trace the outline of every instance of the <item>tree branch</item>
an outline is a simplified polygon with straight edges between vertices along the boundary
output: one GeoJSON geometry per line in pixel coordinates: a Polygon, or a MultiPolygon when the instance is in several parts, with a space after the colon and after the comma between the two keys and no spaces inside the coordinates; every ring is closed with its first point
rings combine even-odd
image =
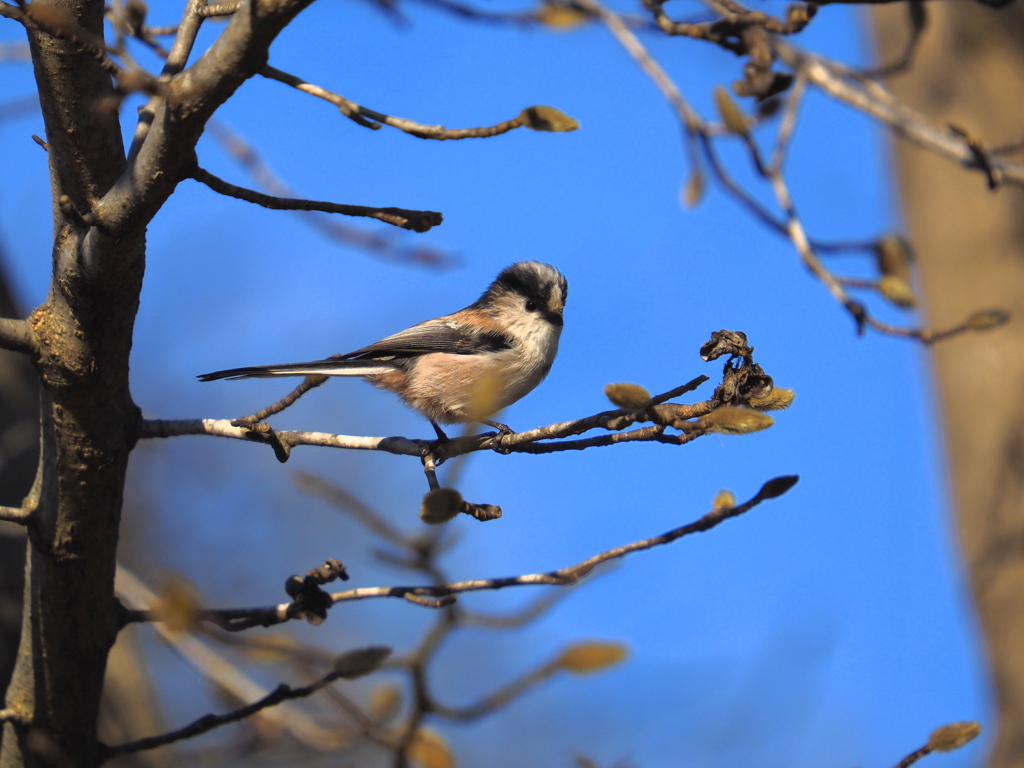
{"type": "Polygon", "coordinates": [[[307,697],[340,679],[341,675],[335,671],[331,671],[311,684],[297,688],[282,684],[264,697],[252,703],[221,715],[209,714],[176,731],[115,746],[108,746],[103,756],[104,760],[120,755],[134,753],[155,748],[200,735],[216,728],[245,719],[262,710],[288,700],[307,697]]]}
{"type": "Polygon", "coordinates": [[[395,128],[418,138],[436,140],[457,140],[473,138],[487,138],[503,134],[526,125],[522,114],[512,119],[490,126],[462,129],[448,129],[441,125],[422,124],[411,120],[391,116],[362,106],[338,94],[307,82],[298,77],[282,71],[268,65],[259,72],[262,76],[283,83],[299,90],[327,101],[337,107],[343,115],[364,127],[376,130],[383,124],[395,128]]]}
{"type": "Polygon", "coordinates": [[[979,157],[977,143],[970,141],[971,137],[934,123],[928,118],[900,101],[878,82],[865,80],[836,62],[798,48],[776,37],[772,44],[781,59],[796,72],[802,72],[809,81],[827,94],[889,125],[901,136],[968,169],[980,170],[997,182],[1024,186],[1024,166],[989,152],[979,157]]]}
{"type": "MultiPolygon", "coordinates": [[[[725,521],[743,514],[764,501],[782,495],[795,485],[799,478],[794,475],[777,477],[766,482],[754,497],[741,505],[717,507],[696,521],[671,530],[665,533],[604,551],[573,565],[553,571],[509,577],[471,580],[430,586],[401,586],[358,588],[330,594],[331,604],[376,598],[443,597],[469,592],[500,589],[509,587],[542,585],[565,586],[574,584],[594,571],[598,566],[634,553],[670,543],[685,536],[710,530],[725,521]]],[[[262,608],[218,609],[204,610],[199,613],[200,620],[209,621],[228,631],[240,631],[257,626],[267,627],[297,618],[293,602],[262,608]]],[[[159,616],[151,610],[136,610],[125,613],[124,623],[159,621],[159,616]]]]}
{"type": "Polygon", "coordinates": [[[31,354],[37,351],[36,341],[30,324],[25,320],[9,318],[0,318],[0,348],[23,353],[31,354]]]}
{"type": "Polygon", "coordinates": [[[191,178],[207,186],[214,191],[224,195],[237,198],[275,210],[290,210],[315,211],[353,216],[373,218],[398,227],[418,232],[426,232],[443,221],[442,213],[427,211],[416,211],[397,208],[376,208],[298,199],[280,198],[231,184],[196,165],[188,174],[191,178]]]}
{"type": "Polygon", "coordinates": [[[0,521],[12,522],[22,525],[28,525],[31,519],[34,510],[29,508],[19,507],[0,506],[0,521]]]}
{"type": "MultiPolygon", "coordinates": [[[[194,148],[210,116],[244,83],[265,65],[269,46],[285,26],[313,0],[262,0],[258,3],[242,3],[220,35],[200,59],[189,67],[169,77],[167,99],[153,100],[140,118],[129,166],[93,207],[98,226],[115,237],[134,227],[149,221],[173,191],[181,179],[188,177],[194,161],[194,148]]],[[[199,0],[191,0],[168,61],[168,67],[183,66],[191,46],[185,35],[193,39],[198,27],[199,0]]]]}

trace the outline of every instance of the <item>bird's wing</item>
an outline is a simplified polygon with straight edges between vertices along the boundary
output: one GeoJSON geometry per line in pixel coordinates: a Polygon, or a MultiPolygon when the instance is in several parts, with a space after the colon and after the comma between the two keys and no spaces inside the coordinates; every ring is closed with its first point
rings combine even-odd
{"type": "Polygon", "coordinates": [[[342,360],[361,360],[416,356],[431,352],[458,354],[472,354],[488,351],[497,351],[510,348],[513,342],[507,335],[497,332],[474,331],[453,322],[439,319],[427,321],[394,334],[368,346],[342,356],[342,360]]]}

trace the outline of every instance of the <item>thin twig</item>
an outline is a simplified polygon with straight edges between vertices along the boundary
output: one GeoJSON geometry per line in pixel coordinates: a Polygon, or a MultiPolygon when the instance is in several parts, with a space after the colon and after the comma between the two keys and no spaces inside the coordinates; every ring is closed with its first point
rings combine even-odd
{"type": "MultiPolygon", "coordinates": [[[[965,168],[986,171],[967,139],[949,130],[948,126],[938,125],[925,116],[900,101],[876,81],[864,81],[834,61],[798,48],[779,38],[773,38],[772,45],[780,59],[795,72],[803,72],[810,83],[818,87],[826,94],[886,123],[899,135],[965,168]]],[[[993,158],[990,154],[991,171],[996,174],[1001,182],[1024,186],[1024,165],[997,156],[993,158]]]]}
{"type": "MultiPolygon", "coordinates": [[[[254,701],[266,697],[270,692],[265,686],[256,682],[236,665],[189,633],[175,630],[163,622],[153,622],[153,628],[160,638],[178,653],[180,657],[225,694],[237,701],[254,701]]],[[[346,735],[333,728],[324,728],[300,709],[286,705],[259,715],[260,719],[273,728],[286,731],[300,743],[314,749],[336,749],[346,743],[346,735]]],[[[129,606],[156,605],[159,598],[139,578],[122,566],[118,566],[116,580],[117,595],[129,606]]]]}
{"type": "Polygon", "coordinates": [[[894,768],[908,768],[921,759],[932,753],[932,750],[928,744],[909,754],[900,761],[894,768]]]}
{"type": "MultiPolygon", "coordinates": [[[[768,499],[777,497],[790,489],[799,479],[795,476],[783,476],[766,482],[754,497],[740,505],[714,509],[696,521],[671,530],[665,533],[604,551],[577,563],[554,571],[509,577],[482,579],[423,586],[397,586],[358,588],[330,594],[333,605],[344,602],[383,598],[406,599],[406,595],[441,597],[463,593],[499,589],[511,587],[544,585],[563,586],[574,584],[594,571],[598,566],[634,553],[670,543],[685,536],[710,530],[725,521],[743,514],[768,499]]],[[[271,626],[294,618],[289,602],[280,605],[261,608],[222,609],[201,611],[200,620],[210,621],[229,631],[238,631],[256,626],[271,626]]],[[[160,616],[154,611],[127,611],[125,618],[126,623],[158,621],[160,616]]]]}
{"type": "Polygon", "coordinates": [[[224,2],[211,2],[204,5],[200,10],[200,14],[205,18],[220,17],[231,16],[239,10],[242,4],[241,0],[228,0],[224,2]]]}
{"type": "Polygon", "coordinates": [[[505,706],[547,680],[562,669],[559,658],[544,664],[529,673],[494,691],[473,704],[461,707],[450,706],[431,700],[430,711],[444,718],[463,721],[475,720],[492,713],[505,706]]]}
{"type": "Polygon", "coordinates": [[[190,174],[191,178],[204,184],[217,193],[243,200],[274,210],[290,210],[313,211],[376,219],[395,226],[417,232],[426,232],[443,221],[442,213],[428,211],[420,211],[395,208],[378,208],[299,199],[292,199],[276,197],[229,183],[200,167],[195,165],[190,174]]]}
{"type": "MultiPolygon", "coordinates": [[[[433,268],[451,267],[459,260],[455,255],[422,243],[407,245],[397,241],[390,232],[384,234],[369,231],[342,223],[337,218],[312,212],[295,211],[294,213],[329,237],[351,246],[363,249],[378,257],[390,260],[413,263],[433,268]]],[[[207,133],[218,142],[225,151],[242,166],[260,188],[279,197],[295,197],[293,190],[279,178],[254,147],[237,133],[218,120],[211,120],[207,127],[207,133]]]]}
{"type": "Polygon", "coordinates": [[[342,488],[312,473],[301,471],[295,475],[294,481],[298,489],[321,498],[352,517],[378,536],[391,544],[404,548],[414,548],[414,541],[400,532],[372,508],[354,495],[342,488]]]}
{"type": "Polygon", "coordinates": [[[806,77],[803,73],[799,73],[786,99],[786,107],[779,129],[775,147],[770,164],[771,169],[775,172],[781,172],[791,142],[794,134],[807,83],[806,77]]]}
{"type": "Polygon", "coordinates": [[[295,688],[282,684],[261,699],[232,711],[219,715],[209,714],[178,730],[164,734],[110,747],[106,750],[106,757],[134,753],[155,748],[200,735],[216,728],[245,719],[262,710],[285,701],[310,696],[339,679],[340,675],[336,671],[331,671],[313,683],[305,686],[295,688]]]}
{"type": "Polygon", "coordinates": [[[487,138],[503,134],[526,125],[522,115],[490,126],[462,129],[448,129],[441,125],[430,125],[388,115],[360,105],[338,94],[308,82],[294,75],[282,71],[268,65],[259,73],[268,79],[272,79],[329,102],[338,108],[341,113],[364,127],[378,129],[384,124],[418,138],[443,141],[476,138],[487,138]]]}
{"type": "Polygon", "coordinates": [[[581,7],[599,17],[620,44],[648,76],[674,108],[687,136],[686,148],[693,168],[699,168],[699,154],[697,146],[697,136],[703,132],[706,126],[700,116],[689,104],[675,83],[621,18],[596,0],[577,0],[581,7]]]}

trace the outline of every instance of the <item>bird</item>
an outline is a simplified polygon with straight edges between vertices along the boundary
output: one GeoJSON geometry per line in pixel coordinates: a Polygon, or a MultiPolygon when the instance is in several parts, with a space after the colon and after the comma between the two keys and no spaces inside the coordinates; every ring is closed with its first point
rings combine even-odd
{"type": "Polygon", "coordinates": [[[198,375],[200,381],[306,375],[362,377],[375,386],[394,393],[429,420],[440,441],[449,439],[439,425],[478,422],[498,429],[502,434],[512,434],[514,430],[490,417],[530,393],[548,374],[558,351],[568,287],[566,277],[552,265],[535,261],[522,261],[505,268],[474,303],[454,313],[421,322],[353,352],[318,361],[234,368],[198,375]]]}

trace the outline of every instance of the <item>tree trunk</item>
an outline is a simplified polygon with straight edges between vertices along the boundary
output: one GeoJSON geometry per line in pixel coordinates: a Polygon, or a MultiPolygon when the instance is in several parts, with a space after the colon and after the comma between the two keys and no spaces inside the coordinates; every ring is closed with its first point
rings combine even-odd
{"type": "MultiPolygon", "coordinates": [[[[71,764],[88,768],[101,760],[95,729],[106,659],[119,627],[119,606],[112,590],[123,488],[129,454],[135,442],[139,415],[128,390],[128,358],[144,263],[144,233],[133,233],[114,241],[79,218],[122,174],[125,159],[116,110],[108,108],[113,85],[97,59],[76,45],[38,32],[29,34],[46,131],[54,202],[54,275],[47,301],[30,316],[38,350],[34,360],[41,384],[41,460],[29,503],[36,508],[29,529],[22,632],[15,671],[7,695],[7,707],[19,717],[5,726],[0,766],[71,764]]],[[[47,5],[61,13],[56,25],[102,37],[103,0],[56,0],[47,5]]]]}
{"type": "MultiPolygon", "coordinates": [[[[917,253],[920,279],[930,327],[951,326],[979,308],[1005,308],[1014,315],[1010,324],[993,332],[961,336],[935,347],[933,361],[945,428],[947,453],[963,556],[987,648],[998,708],[998,732],[991,764],[997,768],[1024,767],[1024,397],[1024,201],[1024,190],[1014,187],[990,191],[980,173],[963,171],[896,138],[893,144],[905,215],[917,253]]],[[[1020,5],[996,10],[974,3],[927,3],[929,23],[911,72],[895,77],[890,84],[899,97],[933,117],[966,129],[992,147],[1019,141],[1024,130],[1024,10],[1020,5]]],[[[874,15],[882,62],[896,59],[908,34],[904,7],[880,8],[874,15]]]]}

